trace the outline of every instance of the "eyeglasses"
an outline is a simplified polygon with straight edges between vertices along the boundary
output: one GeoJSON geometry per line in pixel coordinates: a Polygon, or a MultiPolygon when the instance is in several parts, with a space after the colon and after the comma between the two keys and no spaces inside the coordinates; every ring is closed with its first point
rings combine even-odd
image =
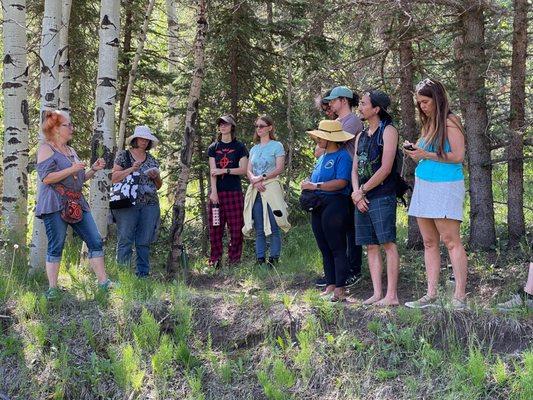
{"type": "Polygon", "coordinates": [[[69,123],[63,124],[60,125],[62,126],[69,127],[73,127],[73,125],[70,121],[69,123]]]}
{"type": "Polygon", "coordinates": [[[255,127],[256,129],[260,129],[270,126],[268,125],[264,125],[256,124],[255,127]]]}
{"type": "Polygon", "coordinates": [[[423,87],[428,86],[434,84],[434,83],[431,79],[427,78],[421,81],[416,85],[415,89],[417,92],[423,88],[423,87]]]}

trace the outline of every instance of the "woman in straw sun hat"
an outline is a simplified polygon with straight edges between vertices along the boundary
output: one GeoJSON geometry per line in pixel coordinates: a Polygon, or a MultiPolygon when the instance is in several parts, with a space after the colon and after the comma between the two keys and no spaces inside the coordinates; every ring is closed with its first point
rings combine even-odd
{"type": "Polygon", "coordinates": [[[162,181],[159,169],[159,162],[148,152],[160,143],[147,126],[137,126],[133,134],[126,139],[126,143],[130,148],[119,152],[116,157],[112,173],[112,183],[118,183],[134,172],[139,171],[139,184],[138,195],[134,206],[112,210],[112,214],[117,226],[117,262],[122,265],[130,265],[133,245],[135,245],[136,253],[136,274],[140,277],[148,276],[150,269],[149,257],[150,247],[156,236],[160,215],[159,201],[157,191],[162,185],[162,181]]]}
{"type": "Polygon", "coordinates": [[[352,160],[347,150],[340,147],[342,143],[353,138],[353,134],[343,131],[340,121],[324,120],[319,123],[318,129],[307,132],[318,145],[324,150],[324,154],[318,159],[309,180],[301,182],[301,189],[315,191],[321,200],[321,205],[312,209],[312,227],[317,243],[322,255],[324,271],[327,283],[322,295],[332,295],[331,301],[342,301],[346,299],[346,280],[349,269],[346,251],[347,247],[346,236],[348,225],[348,221],[351,217],[349,210],[349,198],[352,160]]]}

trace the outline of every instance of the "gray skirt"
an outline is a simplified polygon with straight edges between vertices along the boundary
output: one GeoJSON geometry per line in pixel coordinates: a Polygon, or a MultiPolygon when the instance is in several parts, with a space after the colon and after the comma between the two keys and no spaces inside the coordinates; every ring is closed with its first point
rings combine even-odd
{"type": "Polygon", "coordinates": [[[420,179],[416,176],[413,193],[408,212],[409,216],[425,218],[438,219],[444,218],[463,221],[463,207],[465,196],[464,180],[449,182],[431,182],[420,179]]]}

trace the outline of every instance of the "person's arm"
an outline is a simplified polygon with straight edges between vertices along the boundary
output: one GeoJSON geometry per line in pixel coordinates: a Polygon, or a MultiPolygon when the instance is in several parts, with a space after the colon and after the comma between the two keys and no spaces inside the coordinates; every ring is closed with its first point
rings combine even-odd
{"type": "Polygon", "coordinates": [[[335,179],[326,182],[314,183],[307,181],[302,182],[301,187],[303,189],[311,190],[332,191],[332,192],[341,190],[349,184],[348,180],[342,179],[335,179]]]}
{"type": "Polygon", "coordinates": [[[228,168],[224,169],[220,168],[216,168],[216,166],[212,167],[210,166],[211,175],[213,176],[224,175],[243,175],[247,174],[247,168],[248,160],[246,156],[243,156],[239,161],[239,167],[235,168],[228,168]]]}
{"type": "Polygon", "coordinates": [[[358,158],[357,154],[358,142],[360,137],[359,133],[356,138],[355,145],[355,149],[352,164],[351,178],[352,182],[352,186],[353,190],[351,195],[352,201],[356,204],[363,199],[364,195],[359,187],[358,174],[358,158]]]}
{"type": "MultiPolygon", "coordinates": [[[[216,182],[217,184],[217,176],[212,174],[210,174],[210,188],[211,188],[209,197],[212,203],[214,204],[218,204],[219,202],[217,187],[216,182]]],[[[216,161],[214,157],[209,157],[209,162],[210,170],[212,171],[216,169],[216,161]]]]}
{"type": "Polygon", "coordinates": [[[103,169],[105,166],[105,160],[102,158],[98,158],[95,162],[91,167],[90,170],[85,173],[85,181],[89,180],[93,178],[97,171],[103,169]]]}
{"type": "Polygon", "coordinates": [[[446,132],[448,137],[448,141],[450,145],[451,151],[446,153],[446,156],[440,156],[435,152],[429,152],[413,144],[414,149],[413,151],[405,150],[405,153],[417,162],[423,159],[436,161],[446,163],[461,163],[464,161],[465,151],[465,141],[463,133],[460,127],[460,122],[457,116],[452,115],[447,120],[446,132]]]}
{"type": "Polygon", "coordinates": [[[382,183],[390,174],[392,170],[397,149],[398,139],[398,132],[392,125],[388,125],[383,132],[383,142],[384,142],[381,166],[363,186],[362,191],[365,193],[373,189],[382,183]]]}
{"type": "Polygon", "coordinates": [[[275,168],[271,171],[265,174],[266,176],[261,179],[266,180],[274,178],[278,176],[283,172],[285,164],[285,155],[281,156],[276,157],[275,168]]]}
{"type": "Polygon", "coordinates": [[[140,161],[134,161],[131,167],[127,168],[125,168],[117,163],[118,157],[113,167],[112,171],[111,180],[113,184],[117,183],[121,181],[127,176],[132,173],[140,169],[141,163],[140,161]]]}
{"type": "MultiPolygon", "coordinates": [[[[69,176],[77,174],[81,170],[85,169],[85,163],[80,162],[76,162],[70,167],[59,171],[53,172],[48,173],[42,180],[43,183],[48,185],[57,183],[63,180],[69,176]]],[[[40,163],[48,159],[53,156],[53,150],[47,145],[42,144],[38,149],[37,158],[37,162],[40,163]]]]}

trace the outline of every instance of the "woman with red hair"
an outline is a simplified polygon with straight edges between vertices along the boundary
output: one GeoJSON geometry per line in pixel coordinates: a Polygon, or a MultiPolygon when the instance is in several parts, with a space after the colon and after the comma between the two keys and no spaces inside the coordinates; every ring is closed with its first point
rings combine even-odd
{"type": "Polygon", "coordinates": [[[100,158],[86,171],[86,164],[80,160],[74,149],[66,144],[73,138],[73,126],[68,115],[61,111],[45,111],[43,120],[42,129],[45,137],[38,150],[37,157],[37,170],[41,183],[38,192],[36,207],[36,217],[42,219],[45,225],[48,242],[46,261],[46,271],[49,283],[49,287],[45,294],[48,299],[56,299],[60,293],[57,287],[58,273],[68,225],[78,234],[87,245],[90,264],[97,277],[99,287],[105,290],[109,289],[112,285],[105,272],[104,261],[103,242],[87,203],[82,194],[82,188],[85,181],[92,178],[96,171],[103,169],[106,162],[100,158]]]}

